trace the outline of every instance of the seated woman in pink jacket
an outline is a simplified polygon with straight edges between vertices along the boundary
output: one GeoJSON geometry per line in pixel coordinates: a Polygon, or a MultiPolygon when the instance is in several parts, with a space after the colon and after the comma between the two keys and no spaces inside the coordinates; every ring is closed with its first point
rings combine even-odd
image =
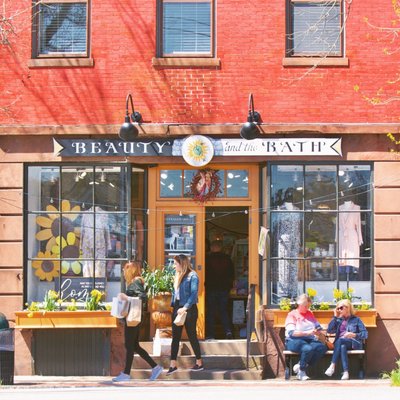
{"type": "Polygon", "coordinates": [[[316,363],[327,352],[327,347],[318,340],[319,332],[323,329],[309,308],[312,302],[308,295],[302,294],[297,299],[297,309],[290,312],[286,319],[285,325],[286,349],[295,352],[299,353],[300,357],[299,363],[293,366],[293,372],[297,374],[297,378],[302,381],[310,379],[307,375],[306,370],[307,367],[316,363]]]}

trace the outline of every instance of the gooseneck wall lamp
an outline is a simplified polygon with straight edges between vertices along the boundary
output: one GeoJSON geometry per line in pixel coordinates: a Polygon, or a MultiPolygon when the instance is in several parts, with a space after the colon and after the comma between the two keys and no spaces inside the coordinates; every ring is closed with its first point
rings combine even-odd
{"type": "Polygon", "coordinates": [[[240,136],[244,139],[249,140],[254,139],[258,137],[260,132],[258,125],[257,125],[261,118],[261,114],[254,110],[254,102],[252,92],[249,96],[248,110],[248,114],[247,121],[242,127],[240,131],[240,136]]]}
{"type": "Polygon", "coordinates": [[[122,140],[127,141],[131,141],[137,138],[139,132],[137,127],[131,122],[135,122],[137,123],[141,121],[142,117],[140,113],[135,111],[133,103],[132,95],[129,93],[126,98],[126,112],[125,121],[122,125],[119,132],[119,136],[122,140]],[[131,109],[132,113],[129,115],[129,103],[130,101],[131,109]]]}

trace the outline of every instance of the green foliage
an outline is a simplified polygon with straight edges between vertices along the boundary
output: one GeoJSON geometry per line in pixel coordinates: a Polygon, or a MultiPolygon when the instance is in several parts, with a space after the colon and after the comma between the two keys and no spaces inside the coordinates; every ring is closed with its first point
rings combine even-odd
{"type": "Polygon", "coordinates": [[[394,386],[400,386],[400,360],[397,360],[396,363],[396,368],[389,372],[385,372],[381,374],[382,378],[385,379],[390,379],[391,381],[391,385],[394,386]]]}
{"type": "Polygon", "coordinates": [[[152,269],[146,264],[143,270],[142,276],[144,280],[145,284],[145,289],[149,298],[152,298],[162,293],[172,293],[174,288],[174,284],[175,270],[173,266],[162,266],[152,269]]]}

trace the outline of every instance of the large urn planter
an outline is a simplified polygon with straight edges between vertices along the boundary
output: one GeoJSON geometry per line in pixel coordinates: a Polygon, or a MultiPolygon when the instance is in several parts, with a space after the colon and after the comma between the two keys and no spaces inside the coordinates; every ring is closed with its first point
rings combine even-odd
{"type": "Polygon", "coordinates": [[[16,322],[15,327],[22,329],[38,329],[61,328],[117,328],[117,319],[110,315],[110,311],[96,311],[78,310],[76,311],[21,311],[15,312],[16,318],[16,322]]]}
{"type": "MultiPolygon", "coordinates": [[[[369,310],[356,310],[356,315],[361,318],[366,327],[376,327],[376,320],[377,312],[374,308],[369,310]]],[[[285,322],[287,315],[289,311],[283,310],[268,310],[273,312],[273,326],[277,328],[285,327],[285,322]]],[[[313,313],[321,325],[328,325],[331,320],[333,316],[333,310],[332,309],[328,310],[314,310],[313,313]]]]}
{"type": "Polygon", "coordinates": [[[152,298],[150,302],[151,318],[153,322],[156,329],[163,329],[168,328],[172,326],[171,298],[172,297],[171,293],[163,293],[156,296],[152,298]]]}

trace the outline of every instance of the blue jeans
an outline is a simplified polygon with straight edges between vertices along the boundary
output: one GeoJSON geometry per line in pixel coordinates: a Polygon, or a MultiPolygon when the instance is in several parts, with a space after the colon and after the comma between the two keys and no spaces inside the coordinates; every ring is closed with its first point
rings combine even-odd
{"type": "Polygon", "coordinates": [[[207,308],[206,321],[206,336],[213,338],[215,337],[215,326],[216,314],[219,314],[224,331],[225,335],[228,333],[231,333],[231,327],[228,312],[228,307],[229,291],[223,290],[212,290],[208,289],[206,293],[206,304],[207,308]]]}
{"type": "Polygon", "coordinates": [[[335,343],[334,348],[332,359],[332,363],[337,364],[338,360],[341,359],[342,363],[343,371],[349,371],[347,350],[352,349],[352,340],[350,339],[342,338],[338,338],[335,343]]]}
{"type": "Polygon", "coordinates": [[[286,349],[300,354],[300,370],[305,371],[307,366],[315,364],[327,351],[327,347],[319,341],[315,339],[291,338],[286,340],[286,349]]]}

